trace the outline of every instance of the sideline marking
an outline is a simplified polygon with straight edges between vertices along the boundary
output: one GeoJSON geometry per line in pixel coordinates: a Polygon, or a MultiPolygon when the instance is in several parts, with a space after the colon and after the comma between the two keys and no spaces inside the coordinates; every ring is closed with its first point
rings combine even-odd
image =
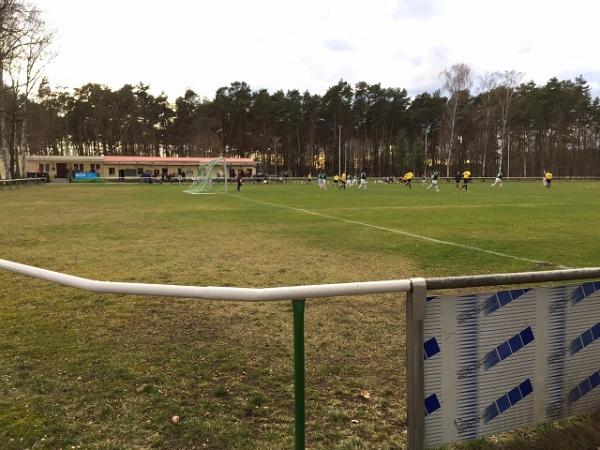
{"type": "Polygon", "coordinates": [[[231,196],[249,201],[281,208],[289,209],[294,211],[316,216],[371,228],[402,235],[430,242],[451,246],[484,253],[516,260],[538,264],[555,266],[561,269],[568,269],[569,267],[560,265],[546,261],[535,260],[516,256],[477,247],[466,244],[462,244],[438,239],[420,235],[396,229],[384,227],[363,222],[341,218],[304,209],[250,198],[235,194],[230,194],[231,196]]]}
{"type": "MultiPolygon", "coordinates": [[[[457,205],[413,205],[411,206],[373,206],[355,207],[321,208],[315,208],[311,211],[322,211],[320,210],[334,211],[351,210],[349,211],[360,210],[387,210],[391,209],[406,210],[418,210],[441,209],[455,209],[457,205]]],[[[502,207],[519,207],[526,208],[540,206],[544,206],[543,204],[533,203],[522,203],[517,205],[513,204],[486,204],[464,205],[460,205],[460,208],[479,208],[502,207]]],[[[564,204],[564,206],[571,206],[571,204],[564,204]]]]}

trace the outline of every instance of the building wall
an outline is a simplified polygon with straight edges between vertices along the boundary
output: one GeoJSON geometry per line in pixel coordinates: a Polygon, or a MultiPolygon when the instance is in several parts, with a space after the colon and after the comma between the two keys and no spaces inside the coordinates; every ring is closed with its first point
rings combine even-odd
{"type": "MultiPolygon", "coordinates": [[[[163,173],[176,175],[180,173],[185,177],[198,176],[199,167],[195,164],[176,165],[166,164],[128,164],[106,163],[99,157],[82,157],[32,156],[27,158],[25,172],[38,172],[40,171],[49,173],[51,179],[57,178],[57,164],[65,164],[66,169],[71,172],[76,171],[90,172],[93,166],[99,176],[107,178],[118,177],[122,176],[120,171],[124,171],[124,176],[139,176],[145,173],[150,173],[153,177],[157,170],[159,175],[163,173]]],[[[256,167],[248,164],[232,164],[227,165],[228,171],[233,168],[234,172],[229,174],[230,177],[236,177],[239,170],[244,170],[245,174],[251,173],[252,175],[256,175],[256,167]]],[[[211,176],[216,178],[222,170],[222,167],[214,167],[211,176]]],[[[66,174],[63,178],[67,178],[66,174]]]]}
{"type": "MultiPolygon", "coordinates": [[[[141,165],[119,164],[107,164],[103,163],[101,169],[101,176],[109,178],[112,177],[119,177],[121,170],[125,171],[125,176],[140,176],[145,173],[150,173],[153,177],[157,172],[159,176],[161,173],[178,175],[180,173],[185,177],[198,176],[199,171],[199,167],[195,165],[141,165]]],[[[232,165],[227,166],[229,172],[229,169],[235,169],[235,174],[229,174],[234,177],[237,176],[237,171],[241,169],[246,173],[250,172],[253,176],[256,172],[256,167],[248,165],[232,165]]],[[[220,172],[224,169],[220,167],[213,167],[211,177],[218,177],[220,172]]]]}
{"type": "MultiPolygon", "coordinates": [[[[46,157],[40,156],[35,156],[26,158],[26,172],[44,172],[49,173],[51,179],[56,178],[57,176],[57,164],[65,164],[66,169],[71,172],[75,170],[84,172],[88,172],[92,170],[92,164],[98,173],[101,171],[102,159],[98,157],[74,157],[70,158],[66,157],[54,157],[50,156],[46,157]]],[[[67,178],[66,174],[63,178],[67,178]]]]}

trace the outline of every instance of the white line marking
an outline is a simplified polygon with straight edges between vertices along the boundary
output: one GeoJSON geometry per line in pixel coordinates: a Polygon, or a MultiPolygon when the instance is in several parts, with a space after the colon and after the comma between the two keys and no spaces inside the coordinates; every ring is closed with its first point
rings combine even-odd
{"type": "Polygon", "coordinates": [[[488,254],[512,259],[525,262],[547,265],[556,266],[561,269],[568,269],[568,267],[545,261],[529,259],[495,251],[464,244],[441,240],[396,229],[384,227],[363,222],[343,218],[320,213],[304,209],[250,198],[235,194],[230,194],[231,196],[249,201],[281,208],[289,209],[294,211],[325,218],[376,229],[402,235],[421,240],[480,252],[488,254]]]}
{"type": "MultiPolygon", "coordinates": [[[[346,210],[350,211],[359,210],[388,210],[392,209],[403,210],[419,210],[442,209],[455,209],[458,205],[414,205],[410,206],[371,206],[351,207],[317,208],[311,210],[314,211],[318,211],[322,210],[333,211],[344,211],[346,210]]],[[[518,207],[527,208],[541,206],[545,206],[542,204],[531,203],[525,204],[522,203],[517,205],[513,204],[502,204],[460,205],[460,208],[480,208],[503,207],[518,207]]],[[[573,204],[564,204],[570,206],[573,204]]]]}

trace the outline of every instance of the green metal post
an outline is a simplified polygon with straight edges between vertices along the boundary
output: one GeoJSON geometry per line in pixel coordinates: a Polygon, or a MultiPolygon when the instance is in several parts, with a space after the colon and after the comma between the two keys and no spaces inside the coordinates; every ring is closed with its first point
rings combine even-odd
{"type": "Polygon", "coordinates": [[[304,345],[304,314],[305,300],[292,300],[293,312],[294,348],[294,385],[295,407],[295,450],[305,450],[305,368],[304,345]]]}

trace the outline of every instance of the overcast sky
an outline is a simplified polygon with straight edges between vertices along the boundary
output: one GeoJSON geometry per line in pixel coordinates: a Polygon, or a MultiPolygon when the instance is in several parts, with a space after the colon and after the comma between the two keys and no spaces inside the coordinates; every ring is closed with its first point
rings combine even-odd
{"type": "Polygon", "coordinates": [[[387,86],[404,87],[413,95],[441,87],[440,71],[454,63],[466,62],[479,74],[488,71],[513,69],[525,73],[525,79],[543,83],[553,76],[563,79],[583,74],[594,90],[594,95],[600,95],[600,59],[596,53],[599,36],[600,0],[369,0],[254,0],[250,1],[224,0],[31,0],[42,9],[48,24],[57,31],[55,46],[58,56],[46,69],[51,85],[73,88],[88,82],[103,83],[114,89],[141,81],[150,85],[153,93],[166,92],[172,102],[189,87],[202,96],[213,98],[216,89],[237,80],[246,81],[253,88],[310,90],[321,95],[341,78],[353,84],[362,80],[387,86]]]}

